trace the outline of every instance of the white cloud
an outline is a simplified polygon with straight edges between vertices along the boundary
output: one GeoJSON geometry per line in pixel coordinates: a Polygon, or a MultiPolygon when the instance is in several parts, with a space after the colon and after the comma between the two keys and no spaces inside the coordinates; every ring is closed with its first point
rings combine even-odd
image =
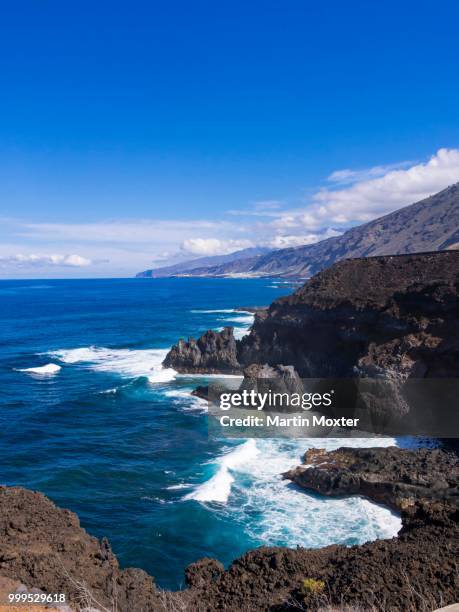
{"type": "Polygon", "coordinates": [[[325,231],[320,233],[312,233],[300,235],[277,235],[266,245],[274,248],[287,248],[312,244],[316,243],[324,239],[340,235],[343,233],[330,228],[325,231]]]}
{"type": "Polygon", "coordinates": [[[91,265],[94,261],[76,254],[65,254],[67,255],[57,254],[42,255],[32,254],[15,254],[17,255],[5,256],[0,256],[0,266],[11,265],[30,267],[60,266],[71,267],[85,267],[91,265]]]}
{"type": "Polygon", "coordinates": [[[68,241],[74,240],[87,242],[100,243],[106,242],[115,243],[150,243],[154,241],[159,241],[164,244],[169,242],[177,244],[180,240],[188,236],[192,231],[211,231],[238,230],[233,224],[203,220],[183,221],[175,221],[148,219],[113,221],[102,221],[94,223],[22,223],[20,228],[16,235],[29,238],[45,240],[68,241]]]}
{"type": "Polygon", "coordinates": [[[407,161],[385,165],[380,165],[358,170],[346,169],[335,171],[331,174],[329,176],[327,180],[334,183],[341,184],[349,184],[366,180],[368,180],[383,176],[393,170],[399,170],[413,165],[413,162],[407,161]]]}
{"type": "Polygon", "coordinates": [[[276,210],[282,207],[283,202],[279,200],[262,200],[260,201],[253,202],[253,207],[255,211],[262,212],[276,210]]]}
{"type": "Polygon", "coordinates": [[[247,209],[234,209],[226,211],[227,214],[238,216],[273,217],[279,216],[279,210],[286,203],[280,200],[262,200],[260,201],[251,202],[251,208],[247,209]]]}
{"type": "Polygon", "coordinates": [[[273,248],[287,248],[316,243],[319,239],[318,235],[312,233],[305,235],[276,235],[270,243],[273,248]]]}
{"type": "Polygon", "coordinates": [[[426,162],[415,164],[400,170],[400,164],[376,167],[365,171],[342,170],[331,174],[330,180],[350,182],[350,186],[339,189],[323,189],[313,195],[310,204],[307,208],[280,212],[277,217],[271,224],[277,230],[281,229],[300,230],[317,231],[323,228],[333,226],[348,226],[358,223],[363,223],[428,197],[459,181],[459,149],[441,149],[426,162]],[[367,178],[372,174],[384,173],[376,178],[367,178]]]}
{"type": "Polygon", "coordinates": [[[222,255],[229,254],[242,249],[254,246],[252,242],[248,240],[222,240],[214,238],[197,238],[184,240],[180,248],[188,253],[201,256],[222,255]]]}
{"type": "Polygon", "coordinates": [[[449,185],[459,181],[459,149],[441,149],[426,162],[414,165],[407,169],[391,170],[379,178],[357,182],[348,188],[339,190],[331,190],[325,189],[318,192],[313,198],[315,206],[311,212],[315,220],[326,220],[331,223],[339,223],[364,222],[425,198],[445,188],[449,185]]]}
{"type": "Polygon", "coordinates": [[[365,222],[422,199],[443,189],[449,185],[459,181],[459,149],[441,149],[424,163],[402,163],[357,170],[347,169],[334,171],[328,178],[328,187],[316,192],[300,205],[294,207],[278,200],[252,201],[246,210],[232,211],[244,223],[206,219],[183,220],[131,219],[99,220],[95,222],[68,223],[59,221],[43,223],[20,219],[0,219],[0,264],[2,276],[34,275],[46,274],[54,277],[81,276],[88,275],[88,265],[92,275],[128,276],[159,263],[168,263],[205,255],[227,254],[245,248],[258,245],[280,248],[310,244],[331,236],[353,225],[365,222]],[[94,265],[108,259],[111,264],[102,266],[94,265]]]}

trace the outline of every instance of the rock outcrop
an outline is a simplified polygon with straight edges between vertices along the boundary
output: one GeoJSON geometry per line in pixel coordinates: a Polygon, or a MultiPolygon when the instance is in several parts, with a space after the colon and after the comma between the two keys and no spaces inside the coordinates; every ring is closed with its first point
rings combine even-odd
{"type": "Polygon", "coordinates": [[[70,601],[81,603],[82,607],[126,611],[139,610],[160,610],[158,594],[152,578],[141,569],[121,569],[106,540],[99,541],[80,527],[78,517],[72,512],[58,508],[42,494],[17,487],[0,487],[0,576],[19,581],[29,588],[34,588],[47,593],[65,593],[70,601]]]}
{"type": "Polygon", "coordinates": [[[163,363],[164,367],[172,368],[181,373],[218,373],[233,374],[240,373],[241,368],[237,358],[237,346],[232,327],[226,327],[220,332],[208,331],[197,340],[190,338],[186,341],[182,339],[171,348],[163,363]]]}
{"type": "Polygon", "coordinates": [[[458,377],[459,370],[459,251],[345,260],[318,274],[290,296],[275,301],[263,318],[256,318],[250,334],[242,339],[238,347],[238,359],[240,363],[292,364],[303,378],[334,378],[359,376],[408,378],[437,377],[458,377]]]}
{"type": "Polygon", "coordinates": [[[456,454],[439,449],[429,449],[405,450],[394,447],[382,448],[343,448],[330,452],[321,449],[312,449],[305,452],[303,465],[289,471],[283,476],[303,488],[321,495],[333,497],[355,495],[361,495],[399,511],[406,510],[420,500],[446,502],[459,505],[459,462],[456,454]]]}
{"type": "Polygon", "coordinates": [[[213,373],[239,373],[250,364],[293,365],[302,378],[382,377],[390,379],[458,377],[459,370],[459,250],[434,253],[380,257],[342,261],[318,274],[290,296],[276,300],[268,309],[257,313],[250,333],[239,341],[235,340],[230,327],[220,332],[207,331],[199,340],[179,341],[167,355],[164,365],[182,372],[213,373]]]}
{"type": "MultiPolygon", "coordinates": [[[[250,391],[254,391],[258,394],[279,394],[291,396],[294,394],[302,395],[304,391],[304,386],[298,374],[293,366],[286,366],[282,365],[270,366],[266,364],[261,365],[257,364],[252,364],[243,370],[243,374],[244,378],[237,393],[245,390],[250,391]]],[[[277,401],[272,406],[268,400],[263,408],[265,411],[274,410],[281,412],[298,412],[298,407],[292,406],[286,401],[281,404],[277,401]]],[[[255,408],[258,404],[254,403],[251,407],[255,408]]]]}

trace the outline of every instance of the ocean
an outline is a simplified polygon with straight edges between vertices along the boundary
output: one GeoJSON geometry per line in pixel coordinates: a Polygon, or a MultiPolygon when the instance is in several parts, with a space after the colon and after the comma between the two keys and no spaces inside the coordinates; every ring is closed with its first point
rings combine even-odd
{"type": "MultiPolygon", "coordinates": [[[[139,566],[154,576],[161,588],[183,588],[185,566],[204,556],[216,557],[226,565],[247,550],[263,545],[320,547],[334,542],[350,545],[397,534],[401,520],[392,512],[360,498],[326,499],[305,493],[280,477],[281,473],[300,463],[302,454],[310,447],[337,448],[344,440],[209,440],[205,402],[190,395],[191,390],[209,378],[181,376],[160,366],[169,347],[180,337],[198,336],[207,329],[233,325],[239,338],[248,331],[253,315],[234,308],[264,305],[293,290],[287,282],[263,279],[182,279],[141,279],[2,281],[0,287],[0,484],[24,486],[44,493],[58,505],[76,511],[85,530],[98,537],[106,536],[123,567],[139,566]]],[[[373,446],[395,444],[393,439],[351,440],[345,444],[373,446]]]]}

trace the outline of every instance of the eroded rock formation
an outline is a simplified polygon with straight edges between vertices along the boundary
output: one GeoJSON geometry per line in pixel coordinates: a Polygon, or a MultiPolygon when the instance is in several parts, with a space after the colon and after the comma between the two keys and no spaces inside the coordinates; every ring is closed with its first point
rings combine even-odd
{"type": "Polygon", "coordinates": [[[237,346],[232,327],[226,327],[220,332],[208,331],[197,340],[190,338],[186,341],[182,339],[171,348],[163,363],[164,367],[173,368],[181,373],[240,373],[240,365],[237,359],[237,346]]]}

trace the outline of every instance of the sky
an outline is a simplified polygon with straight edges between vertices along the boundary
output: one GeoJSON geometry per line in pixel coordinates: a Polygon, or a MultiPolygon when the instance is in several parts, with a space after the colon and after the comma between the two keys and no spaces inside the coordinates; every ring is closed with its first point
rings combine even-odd
{"type": "Polygon", "coordinates": [[[459,6],[456,0],[422,1],[293,0],[169,1],[77,2],[17,0],[0,7],[0,278],[129,277],[141,270],[203,255],[221,254],[256,245],[278,248],[312,243],[426,197],[459,180],[459,52],[457,42],[459,6]]]}

